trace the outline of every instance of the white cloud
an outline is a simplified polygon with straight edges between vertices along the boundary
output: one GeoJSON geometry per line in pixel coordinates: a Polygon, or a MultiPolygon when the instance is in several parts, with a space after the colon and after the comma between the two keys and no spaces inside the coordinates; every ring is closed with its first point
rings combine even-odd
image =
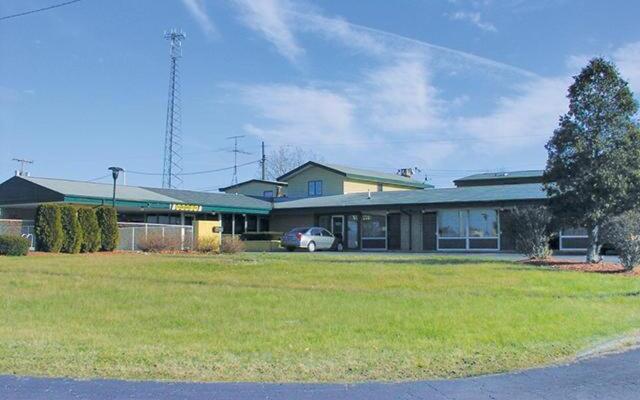
{"type": "Polygon", "coordinates": [[[261,85],[242,88],[241,92],[245,102],[259,113],[262,119],[267,121],[268,128],[260,128],[253,124],[244,126],[249,132],[278,143],[306,143],[317,144],[342,142],[346,144],[354,138],[354,106],[351,101],[342,95],[328,90],[290,85],[261,85]]]}
{"type": "Polygon", "coordinates": [[[442,122],[439,115],[440,107],[437,98],[437,91],[430,83],[431,78],[423,58],[415,55],[406,55],[399,58],[398,62],[381,68],[367,74],[367,91],[363,103],[371,109],[370,117],[374,125],[384,130],[395,132],[418,131],[438,127],[442,122]]]}
{"type": "Polygon", "coordinates": [[[290,27],[289,12],[293,6],[286,0],[235,0],[235,2],[240,8],[243,14],[242,19],[247,26],[254,30],[263,34],[275,46],[279,53],[294,63],[304,52],[304,49],[299,46],[290,27]]]}
{"type": "Polygon", "coordinates": [[[215,26],[212,21],[208,16],[204,2],[204,0],[182,0],[182,2],[192,16],[196,21],[204,33],[208,36],[214,36],[217,32],[215,26]]]}
{"type": "Polygon", "coordinates": [[[450,15],[450,19],[454,20],[463,21],[469,22],[482,30],[490,32],[497,32],[497,28],[491,23],[483,20],[480,12],[469,12],[459,11],[450,15]]]}
{"type": "Polygon", "coordinates": [[[511,150],[517,147],[528,146],[534,144],[541,146],[552,133],[557,126],[559,116],[567,112],[568,104],[566,97],[566,92],[570,82],[570,78],[541,78],[522,85],[520,95],[501,98],[494,111],[484,116],[465,118],[459,118],[456,123],[456,127],[464,134],[480,139],[493,150],[511,150]]]}
{"type": "Polygon", "coordinates": [[[630,87],[636,96],[640,96],[640,42],[633,42],[625,45],[617,49],[613,54],[613,58],[619,69],[623,78],[629,82],[630,87]]]}

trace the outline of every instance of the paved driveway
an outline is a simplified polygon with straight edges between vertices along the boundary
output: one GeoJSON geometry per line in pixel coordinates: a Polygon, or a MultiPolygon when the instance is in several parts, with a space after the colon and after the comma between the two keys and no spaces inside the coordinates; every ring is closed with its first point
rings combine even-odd
{"type": "Polygon", "coordinates": [[[544,368],[517,373],[456,380],[428,381],[395,384],[367,383],[354,385],[218,383],[188,383],[134,382],[111,380],[95,380],[85,381],[65,379],[37,378],[20,378],[12,376],[0,376],[0,399],[8,400],[21,399],[35,400],[90,399],[98,400],[127,399],[205,399],[228,400],[273,399],[291,399],[372,400],[385,399],[482,400],[486,399],[503,400],[576,400],[580,399],[635,400],[640,399],[640,349],[624,353],[588,360],[568,365],[544,368]]]}

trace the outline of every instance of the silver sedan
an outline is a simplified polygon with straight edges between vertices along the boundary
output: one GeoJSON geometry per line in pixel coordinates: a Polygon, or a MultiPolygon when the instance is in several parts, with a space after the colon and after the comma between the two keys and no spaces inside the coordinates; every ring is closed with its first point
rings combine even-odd
{"type": "Polygon", "coordinates": [[[282,238],[281,245],[289,251],[293,251],[296,249],[306,249],[310,252],[313,252],[317,250],[328,250],[335,247],[338,251],[342,250],[342,243],[336,243],[336,239],[334,235],[326,229],[319,227],[304,227],[302,228],[295,228],[286,233],[282,238]]]}

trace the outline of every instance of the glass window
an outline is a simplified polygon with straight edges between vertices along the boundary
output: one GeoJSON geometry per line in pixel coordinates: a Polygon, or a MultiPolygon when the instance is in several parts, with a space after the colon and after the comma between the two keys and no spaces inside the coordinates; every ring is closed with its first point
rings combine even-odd
{"type": "Polygon", "coordinates": [[[267,198],[271,198],[274,197],[274,192],[271,190],[267,190],[269,191],[264,191],[263,193],[263,197],[267,198]]]}
{"type": "Polygon", "coordinates": [[[584,228],[566,228],[562,230],[562,236],[571,236],[584,237],[588,236],[588,231],[584,228]]]}
{"type": "Polygon", "coordinates": [[[316,180],[314,181],[308,181],[308,196],[322,196],[323,191],[322,182],[321,180],[316,180]]]}
{"type": "Polygon", "coordinates": [[[364,214],[362,217],[362,234],[363,238],[386,238],[386,215],[371,215],[364,214]]]}
{"type": "Polygon", "coordinates": [[[330,229],[330,217],[326,215],[324,215],[318,217],[318,226],[328,229],[330,229]]]}
{"type": "Polygon", "coordinates": [[[438,233],[440,237],[449,238],[455,238],[466,237],[466,211],[453,210],[449,211],[438,211],[438,233]]]}
{"type": "Polygon", "coordinates": [[[498,237],[498,229],[497,214],[495,210],[485,209],[478,210],[469,210],[469,237],[498,237]]]}

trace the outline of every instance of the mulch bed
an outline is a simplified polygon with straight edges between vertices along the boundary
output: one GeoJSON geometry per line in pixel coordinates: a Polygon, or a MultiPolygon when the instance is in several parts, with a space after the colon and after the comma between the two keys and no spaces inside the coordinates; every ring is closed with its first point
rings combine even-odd
{"type": "Polygon", "coordinates": [[[523,260],[520,262],[529,265],[544,266],[561,270],[577,271],[584,272],[608,274],[620,274],[640,276],[640,268],[637,268],[633,271],[626,271],[621,264],[608,262],[592,263],[554,259],[553,258],[543,260],[537,259],[523,260]]]}

